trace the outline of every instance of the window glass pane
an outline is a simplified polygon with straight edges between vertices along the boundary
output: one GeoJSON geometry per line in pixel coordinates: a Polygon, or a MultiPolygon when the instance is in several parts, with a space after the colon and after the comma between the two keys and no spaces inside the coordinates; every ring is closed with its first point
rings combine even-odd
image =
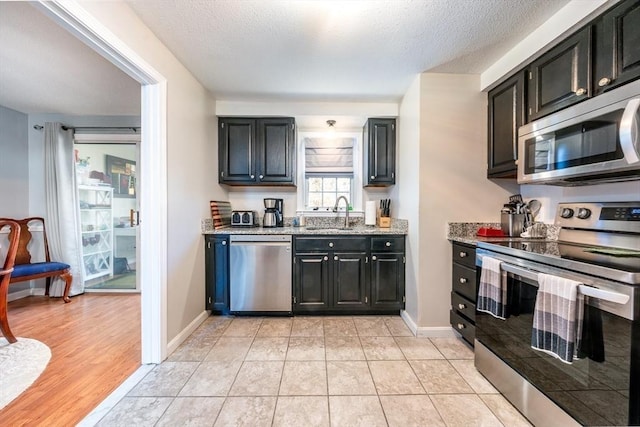
{"type": "Polygon", "coordinates": [[[325,178],[327,177],[323,178],[323,191],[327,192],[328,191],[335,192],[336,190],[336,178],[325,178]]]}
{"type": "Polygon", "coordinates": [[[340,192],[350,192],[351,190],[351,178],[337,178],[337,191],[340,192]]]}
{"type": "Polygon", "coordinates": [[[318,177],[314,177],[312,178],[308,178],[308,185],[309,191],[315,192],[322,191],[322,178],[318,177]]]}
{"type": "Polygon", "coordinates": [[[323,196],[323,202],[322,206],[325,207],[333,207],[337,198],[335,193],[324,193],[323,196]]]}
{"type": "Polygon", "coordinates": [[[310,193],[309,196],[308,200],[309,206],[310,208],[317,207],[321,207],[323,199],[322,198],[322,193],[310,193]]]}

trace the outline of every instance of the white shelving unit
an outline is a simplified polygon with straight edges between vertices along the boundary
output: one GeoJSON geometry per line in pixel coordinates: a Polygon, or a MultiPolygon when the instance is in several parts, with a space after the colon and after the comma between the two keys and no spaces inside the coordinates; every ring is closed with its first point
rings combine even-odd
{"type": "Polygon", "coordinates": [[[78,185],[80,209],[83,259],[85,281],[104,276],[113,276],[113,221],[112,212],[113,188],[109,186],[100,186],[78,185]]]}

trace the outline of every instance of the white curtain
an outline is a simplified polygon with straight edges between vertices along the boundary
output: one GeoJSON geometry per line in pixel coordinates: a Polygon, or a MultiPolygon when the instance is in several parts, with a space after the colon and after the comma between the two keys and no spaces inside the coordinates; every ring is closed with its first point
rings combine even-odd
{"type": "MultiPolygon", "coordinates": [[[[84,292],[84,283],[82,263],[80,223],[80,215],[78,202],[73,144],[73,130],[63,130],[61,123],[46,122],[44,130],[44,143],[46,215],[45,219],[46,229],[52,261],[64,262],[70,265],[73,278],[70,295],[75,295],[84,292]]],[[[50,292],[51,296],[63,296],[64,283],[61,279],[57,278],[52,282],[50,292]]]]}

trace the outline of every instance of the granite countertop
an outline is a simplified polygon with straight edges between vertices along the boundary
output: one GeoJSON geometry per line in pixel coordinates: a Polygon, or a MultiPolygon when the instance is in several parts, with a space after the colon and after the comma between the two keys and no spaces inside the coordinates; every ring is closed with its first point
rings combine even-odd
{"type": "MultiPolygon", "coordinates": [[[[448,223],[447,239],[453,242],[463,243],[476,246],[477,242],[495,242],[514,241],[531,240],[531,238],[523,238],[519,236],[489,237],[485,237],[477,236],[478,229],[483,227],[500,229],[500,223],[448,223]]],[[[557,240],[559,231],[559,227],[553,225],[545,224],[546,230],[546,237],[539,240],[557,240]]]]}

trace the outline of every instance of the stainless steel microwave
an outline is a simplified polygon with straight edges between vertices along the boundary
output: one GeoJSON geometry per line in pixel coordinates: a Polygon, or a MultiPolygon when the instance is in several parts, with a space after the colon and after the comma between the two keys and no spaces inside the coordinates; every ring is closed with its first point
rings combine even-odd
{"type": "Polygon", "coordinates": [[[640,80],[636,81],[520,127],[518,135],[518,184],[538,183],[562,185],[582,185],[594,183],[626,181],[640,179],[640,80]]]}

